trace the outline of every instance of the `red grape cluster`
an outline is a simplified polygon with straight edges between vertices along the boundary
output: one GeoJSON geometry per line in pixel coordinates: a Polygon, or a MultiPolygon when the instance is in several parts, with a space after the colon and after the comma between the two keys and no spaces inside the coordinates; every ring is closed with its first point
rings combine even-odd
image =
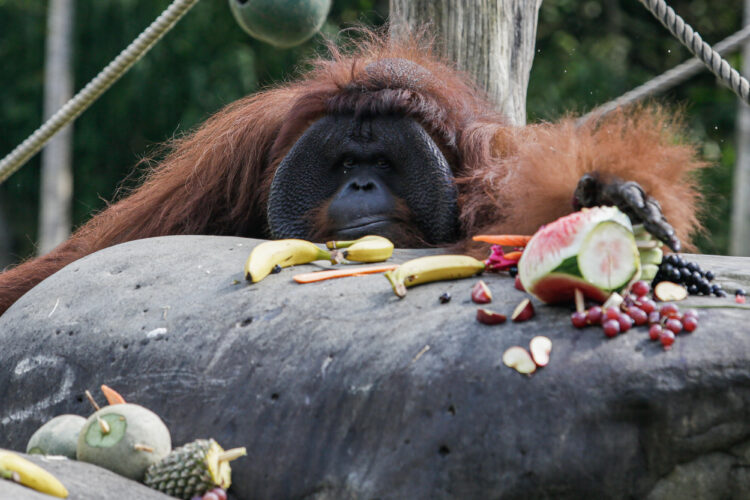
{"type": "Polygon", "coordinates": [[[226,491],[222,488],[218,487],[208,491],[201,496],[195,496],[190,500],[227,500],[227,495],[226,491]]]}
{"type": "Polygon", "coordinates": [[[655,301],[649,297],[650,287],[646,281],[637,281],[631,288],[629,294],[625,296],[619,307],[609,307],[605,309],[599,306],[593,306],[584,311],[577,311],[571,314],[571,322],[575,327],[580,328],[592,325],[601,326],[606,336],[611,338],[627,331],[634,326],[648,326],[650,340],[659,340],[665,349],[669,349],[674,342],[676,333],[684,332],[694,332],[698,325],[698,312],[694,309],[689,309],[682,314],[675,303],[666,303],[658,307],[655,301]]]}

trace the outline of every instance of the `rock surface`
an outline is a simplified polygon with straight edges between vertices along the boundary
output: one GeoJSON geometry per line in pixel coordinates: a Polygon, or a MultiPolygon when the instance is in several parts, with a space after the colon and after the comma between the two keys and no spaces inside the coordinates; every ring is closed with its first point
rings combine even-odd
{"type": "MultiPolygon", "coordinates": [[[[90,414],[83,390],[90,389],[103,401],[97,389],[102,382],[120,391],[127,400],[147,406],[163,417],[177,445],[201,437],[215,437],[224,447],[247,446],[249,456],[233,462],[235,498],[614,498],[749,498],[750,490],[750,310],[702,309],[699,330],[679,336],[669,353],[649,340],[643,327],[608,341],[599,328],[578,330],[570,326],[568,309],[535,304],[538,314],[529,322],[487,326],[475,322],[476,305],[468,298],[476,278],[411,288],[403,301],[395,297],[384,277],[378,275],[299,285],[291,281],[295,272],[316,270],[312,265],[286,270],[251,286],[243,280],[242,267],[255,241],[241,238],[184,236],[142,240],[113,247],[73,263],[29,292],[0,318],[0,447],[24,450],[27,439],[41,423],[61,413],[90,414]],[[501,363],[502,353],[512,345],[526,346],[537,333],[550,337],[553,345],[550,365],[524,377],[501,363]],[[453,300],[441,306],[437,297],[448,290],[453,300]]],[[[712,269],[727,289],[750,283],[750,259],[695,256],[704,268],[712,269]]],[[[490,307],[508,315],[524,296],[506,275],[484,275],[495,297],[490,307]]],[[[692,298],[684,304],[735,304],[732,299],[692,298]]],[[[402,261],[426,251],[397,251],[394,261],[402,261]]]]}
{"type": "MultiPolygon", "coordinates": [[[[51,473],[61,481],[69,492],[69,500],[168,500],[173,498],[145,486],[137,482],[129,480],[107,470],[85,463],[58,457],[44,457],[37,455],[22,455],[51,473]]],[[[56,498],[51,496],[12,482],[0,480],[0,500],[53,500],[56,498]]]]}

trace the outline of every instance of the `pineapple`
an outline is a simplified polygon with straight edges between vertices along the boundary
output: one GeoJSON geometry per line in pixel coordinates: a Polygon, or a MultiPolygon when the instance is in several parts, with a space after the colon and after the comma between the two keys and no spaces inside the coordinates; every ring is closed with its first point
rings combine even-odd
{"type": "Polygon", "coordinates": [[[147,469],[144,482],[148,486],[171,496],[187,500],[195,496],[201,496],[207,491],[216,487],[227,489],[231,484],[231,468],[228,462],[246,454],[246,449],[242,447],[226,451],[213,439],[199,439],[174,450],[161,461],[152,465],[147,469]]]}

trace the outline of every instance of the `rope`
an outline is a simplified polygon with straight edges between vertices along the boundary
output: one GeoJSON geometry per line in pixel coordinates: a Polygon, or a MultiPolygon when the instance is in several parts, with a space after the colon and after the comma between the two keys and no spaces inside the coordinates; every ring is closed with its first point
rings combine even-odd
{"type": "Polygon", "coordinates": [[[49,139],[62,128],[74,120],[124,74],[166,34],[198,0],[174,0],[141,34],[80,91],[24,141],[0,161],[0,184],[4,181],[40,150],[49,139]]]}
{"type": "Polygon", "coordinates": [[[706,64],[709,69],[726,85],[734,91],[743,101],[750,104],[750,82],[742,76],[707,43],[702,40],[701,36],[667,5],[665,0],[639,0],[671,33],[697,57],[706,64]]]}
{"type": "MultiPolygon", "coordinates": [[[[680,64],[647,82],[629,91],[615,99],[597,107],[588,113],[580,117],[577,122],[579,126],[593,118],[600,119],[618,108],[623,107],[655,94],[663,92],[677,85],[703,70],[706,66],[700,59],[694,58],[680,64]]],[[[714,46],[714,50],[722,55],[733,51],[737,49],[750,38],[750,24],[741,30],[719,42],[714,46]]]]}

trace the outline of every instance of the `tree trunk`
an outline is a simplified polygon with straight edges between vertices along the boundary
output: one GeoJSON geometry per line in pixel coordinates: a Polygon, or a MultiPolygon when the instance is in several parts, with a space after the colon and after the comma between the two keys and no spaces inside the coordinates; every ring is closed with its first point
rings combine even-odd
{"type": "Polygon", "coordinates": [[[512,123],[522,126],[526,121],[526,98],[529,76],[533,60],[538,13],[542,0],[390,0],[391,34],[398,37],[406,27],[413,28],[429,24],[434,31],[440,52],[456,63],[458,68],[468,73],[486,92],[499,111],[507,116],[512,123]]]}
{"type": "MultiPolygon", "coordinates": [[[[733,195],[732,224],[730,240],[730,251],[731,255],[750,256],[750,139],[750,107],[740,101],[737,117],[736,128],[737,156],[733,182],[734,190],[733,195]]],[[[742,57],[743,65],[743,73],[746,78],[750,78],[750,41],[744,44],[742,57]]],[[[745,25],[750,24],[750,0],[744,0],[744,19],[745,25]]]]}
{"type": "MultiPolygon", "coordinates": [[[[39,254],[46,253],[63,241],[71,234],[72,173],[71,165],[72,149],[72,126],[68,126],[63,129],[47,144],[42,153],[42,173],[41,184],[39,241],[39,254]]],[[[71,64],[74,0],[50,0],[49,4],[45,62],[45,92],[44,111],[45,117],[51,117],[72,95],[72,75],[71,64]]]]}

